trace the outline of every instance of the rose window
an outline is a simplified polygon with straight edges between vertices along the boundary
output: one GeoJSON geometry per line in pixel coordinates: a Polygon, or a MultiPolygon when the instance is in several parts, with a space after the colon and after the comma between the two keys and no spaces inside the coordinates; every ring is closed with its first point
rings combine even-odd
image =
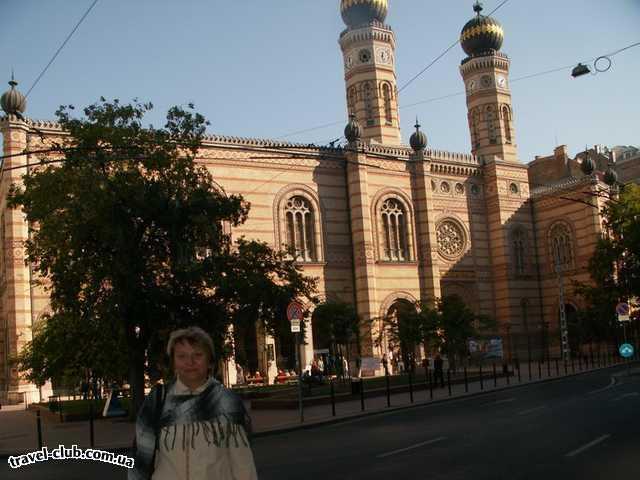
{"type": "Polygon", "coordinates": [[[436,232],[438,248],[439,253],[446,258],[454,258],[460,256],[464,251],[466,242],[464,232],[462,228],[458,223],[451,220],[446,220],[439,224],[436,232]]]}

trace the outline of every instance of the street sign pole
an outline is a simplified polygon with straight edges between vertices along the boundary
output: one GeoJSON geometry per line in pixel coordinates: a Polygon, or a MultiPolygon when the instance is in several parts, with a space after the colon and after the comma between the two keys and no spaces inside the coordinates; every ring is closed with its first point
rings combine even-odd
{"type": "Polygon", "coordinates": [[[304,421],[303,397],[302,384],[302,368],[300,350],[300,333],[294,333],[295,337],[296,362],[298,369],[298,396],[299,410],[300,422],[303,423],[304,421]]]}
{"type": "Polygon", "coordinates": [[[300,350],[300,342],[301,322],[303,318],[303,305],[296,301],[291,301],[287,308],[287,317],[291,324],[291,332],[293,332],[295,337],[295,356],[298,373],[298,400],[299,406],[300,422],[304,423],[304,416],[302,388],[302,360],[300,350]]]}
{"type": "Polygon", "coordinates": [[[570,349],[568,335],[568,329],[566,317],[566,313],[564,299],[564,284],[562,272],[562,267],[561,267],[558,254],[556,253],[556,262],[555,268],[557,276],[558,285],[559,301],[560,326],[562,355],[565,362],[569,361],[570,357],[570,349]]]}

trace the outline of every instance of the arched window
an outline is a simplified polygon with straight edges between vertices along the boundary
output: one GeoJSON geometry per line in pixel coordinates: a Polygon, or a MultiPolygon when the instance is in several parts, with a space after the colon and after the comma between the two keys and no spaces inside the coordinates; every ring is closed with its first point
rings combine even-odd
{"type": "Polygon", "coordinates": [[[478,110],[474,110],[472,114],[472,143],[476,148],[480,147],[480,138],[478,128],[480,120],[480,114],[478,110]]]}
{"type": "Polygon", "coordinates": [[[383,256],[385,260],[394,261],[404,261],[409,260],[407,241],[407,216],[405,210],[400,201],[394,198],[389,198],[382,203],[380,213],[382,218],[383,256]]]}
{"type": "Polygon", "coordinates": [[[348,110],[350,114],[354,114],[356,113],[357,91],[355,86],[349,89],[347,101],[348,101],[348,110]]]}
{"type": "Polygon", "coordinates": [[[292,196],[286,203],[285,211],[286,227],[286,244],[287,248],[292,249],[295,259],[302,262],[311,262],[317,260],[315,250],[315,222],[314,213],[311,204],[307,199],[301,196],[292,196]]]}
{"type": "Polygon", "coordinates": [[[505,134],[505,139],[506,143],[512,143],[511,122],[511,115],[509,107],[505,105],[502,109],[505,134]]]}
{"type": "Polygon", "coordinates": [[[491,144],[495,144],[497,140],[497,136],[495,126],[494,116],[494,112],[492,106],[488,106],[486,110],[486,115],[488,134],[489,140],[491,144]]]}
{"type": "Polygon", "coordinates": [[[382,90],[384,103],[386,124],[391,125],[393,121],[392,115],[391,98],[391,89],[388,83],[384,83],[382,86],[382,90]]]}
{"type": "Polygon", "coordinates": [[[516,274],[524,274],[526,269],[525,264],[525,232],[520,228],[518,228],[513,231],[512,236],[512,250],[514,265],[514,270],[516,274]]]}
{"type": "Polygon", "coordinates": [[[370,82],[365,82],[364,87],[364,98],[365,110],[366,122],[367,126],[373,126],[374,124],[373,96],[373,92],[370,82]]]}
{"type": "Polygon", "coordinates": [[[570,268],[573,262],[573,246],[572,233],[570,227],[564,223],[557,223],[551,228],[549,233],[550,247],[551,263],[554,267],[558,266],[562,269],[570,268]]]}

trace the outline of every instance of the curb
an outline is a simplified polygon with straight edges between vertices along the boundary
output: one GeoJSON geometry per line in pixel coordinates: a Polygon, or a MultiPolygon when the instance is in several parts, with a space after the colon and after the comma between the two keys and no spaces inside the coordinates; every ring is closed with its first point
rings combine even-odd
{"type": "MultiPolygon", "coordinates": [[[[429,406],[458,401],[463,401],[487,395],[534,385],[547,383],[602,371],[623,366],[625,364],[617,364],[591,370],[572,373],[566,375],[528,381],[524,383],[513,384],[496,388],[433,400],[422,401],[411,404],[385,408],[373,411],[364,412],[316,421],[266,430],[253,433],[251,437],[255,439],[303,430],[308,430],[347,422],[367,417],[378,416],[405,410],[429,407],[429,406]]],[[[98,445],[92,448],[119,454],[130,454],[131,446],[100,448],[98,445]]],[[[14,453],[0,452],[0,459],[6,459],[10,456],[21,455],[26,452],[14,453]]],[[[619,374],[611,374],[612,378],[617,385],[617,377],[624,375],[624,372],[619,374]]]]}

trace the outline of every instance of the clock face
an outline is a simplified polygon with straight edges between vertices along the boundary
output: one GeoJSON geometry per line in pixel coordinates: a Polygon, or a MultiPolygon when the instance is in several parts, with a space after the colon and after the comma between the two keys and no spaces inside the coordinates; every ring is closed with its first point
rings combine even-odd
{"type": "Polygon", "coordinates": [[[347,55],[347,56],[345,59],[345,64],[347,68],[351,68],[353,65],[353,56],[351,55],[347,55]]]}
{"type": "Polygon", "coordinates": [[[498,87],[503,88],[507,87],[506,86],[506,78],[503,76],[498,76],[497,79],[497,83],[498,87]]]}
{"type": "Polygon", "coordinates": [[[384,64],[388,64],[391,63],[391,54],[389,50],[385,48],[382,48],[377,51],[377,55],[380,62],[384,64]]]}
{"type": "Polygon", "coordinates": [[[367,49],[363,49],[359,51],[358,57],[360,62],[363,63],[369,63],[371,59],[371,52],[367,49]]]}
{"type": "Polygon", "coordinates": [[[491,76],[485,75],[481,77],[481,85],[486,88],[491,86],[492,82],[491,76]]]}

